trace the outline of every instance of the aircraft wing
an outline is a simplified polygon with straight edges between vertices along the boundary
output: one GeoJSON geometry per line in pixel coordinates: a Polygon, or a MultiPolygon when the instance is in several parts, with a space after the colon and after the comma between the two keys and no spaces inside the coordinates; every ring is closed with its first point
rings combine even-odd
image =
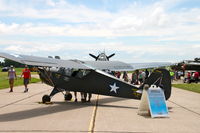
{"type": "Polygon", "coordinates": [[[22,55],[14,54],[0,53],[0,57],[6,58],[23,64],[35,66],[50,67],[61,67],[79,69],[97,69],[102,70],[119,71],[129,71],[133,70],[133,67],[130,65],[122,62],[116,61],[89,61],[71,60],[64,60],[49,58],[40,57],[34,56],[22,55]]]}
{"type": "Polygon", "coordinates": [[[149,63],[133,63],[129,64],[135,69],[133,70],[142,69],[153,68],[157,68],[166,66],[170,66],[174,64],[175,63],[167,62],[151,62],[149,63]]]}
{"type": "Polygon", "coordinates": [[[48,58],[32,56],[25,55],[11,54],[4,53],[0,53],[0,57],[1,57],[14,61],[24,64],[28,65],[44,67],[64,67],[78,69],[90,69],[84,65],[81,64],[71,60],[64,60],[48,58]]]}

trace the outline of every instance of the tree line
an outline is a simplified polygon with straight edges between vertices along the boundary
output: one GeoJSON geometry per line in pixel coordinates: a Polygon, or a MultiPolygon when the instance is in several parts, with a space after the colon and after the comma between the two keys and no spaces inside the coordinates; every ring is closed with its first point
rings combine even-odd
{"type": "Polygon", "coordinates": [[[24,65],[20,63],[7,59],[3,59],[5,60],[2,62],[0,62],[0,66],[3,67],[8,67],[12,65],[15,67],[24,67],[24,65]]]}

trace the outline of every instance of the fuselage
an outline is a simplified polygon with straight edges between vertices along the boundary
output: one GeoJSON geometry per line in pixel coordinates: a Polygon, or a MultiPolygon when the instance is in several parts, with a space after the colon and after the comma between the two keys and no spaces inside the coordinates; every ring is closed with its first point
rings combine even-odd
{"type": "Polygon", "coordinates": [[[126,98],[139,99],[141,98],[141,93],[137,93],[138,89],[137,87],[131,84],[125,82],[109,74],[105,73],[104,72],[90,69],[88,70],[80,70],[61,68],[51,68],[46,70],[44,69],[39,69],[39,74],[42,81],[47,84],[51,86],[64,89],[68,91],[73,91],[91,93],[104,95],[120,97],[126,98]]]}

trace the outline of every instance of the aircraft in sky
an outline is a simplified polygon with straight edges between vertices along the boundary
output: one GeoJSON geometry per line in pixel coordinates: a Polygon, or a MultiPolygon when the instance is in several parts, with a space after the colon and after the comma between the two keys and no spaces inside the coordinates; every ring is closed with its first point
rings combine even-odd
{"type": "MultiPolygon", "coordinates": [[[[165,69],[155,69],[151,74],[140,87],[135,86],[127,82],[121,80],[103,71],[105,70],[114,71],[131,71],[135,70],[134,66],[123,62],[117,61],[100,61],[102,60],[94,61],[68,60],[64,60],[58,59],[48,58],[33,56],[14,54],[0,53],[0,57],[6,58],[20,63],[32,66],[38,67],[39,75],[42,81],[47,84],[53,87],[52,91],[49,95],[45,95],[41,98],[43,103],[50,102],[52,97],[57,93],[62,92],[64,96],[65,100],[72,100],[72,94],[67,92],[72,91],[97,94],[111,96],[126,98],[135,99],[140,99],[141,97],[144,84],[160,86],[164,91],[165,96],[166,100],[170,98],[171,92],[171,80],[169,72],[165,69]]],[[[160,64],[156,66],[160,66],[160,64]]],[[[145,67],[148,68],[148,66],[145,67]]]]}

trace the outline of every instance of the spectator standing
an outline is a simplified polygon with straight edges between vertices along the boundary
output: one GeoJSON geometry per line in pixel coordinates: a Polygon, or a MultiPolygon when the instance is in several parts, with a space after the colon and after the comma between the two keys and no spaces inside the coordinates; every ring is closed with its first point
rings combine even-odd
{"type": "Polygon", "coordinates": [[[132,78],[131,82],[132,84],[136,84],[137,80],[137,76],[136,72],[133,72],[132,74],[132,78]]]}
{"type": "Polygon", "coordinates": [[[116,71],[116,77],[120,79],[121,74],[122,73],[118,71],[117,73],[116,71]]]}
{"type": "Polygon", "coordinates": [[[145,82],[146,74],[143,70],[141,74],[142,76],[142,83],[144,83],[145,82]]]}
{"type": "Polygon", "coordinates": [[[28,92],[28,86],[29,82],[31,79],[31,74],[30,70],[29,70],[27,65],[25,65],[25,69],[22,70],[21,78],[23,75],[24,80],[24,84],[25,88],[24,93],[27,92],[28,92]]]}
{"type": "Polygon", "coordinates": [[[172,71],[170,71],[171,81],[175,80],[174,79],[174,72],[172,71]]]}
{"type": "Polygon", "coordinates": [[[194,79],[197,84],[199,80],[199,72],[195,72],[194,75],[194,79]]]}
{"type": "Polygon", "coordinates": [[[142,72],[143,71],[140,71],[138,76],[139,84],[142,84],[143,79],[142,72]]]}
{"type": "Polygon", "coordinates": [[[13,92],[14,80],[17,79],[16,73],[14,68],[11,64],[9,71],[8,72],[8,77],[9,81],[10,91],[8,92],[13,92]]]}
{"type": "Polygon", "coordinates": [[[75,102],[77,102],[77,92],[75,91],[74,90],[75,102]]]}
{"type": "Polygon", "coordinates": [[[139,70],[137,70],[135,71],[136,75],[136,81],[135,85],[138,85],[139,83],[139,70]]]}
{"type": "Polygon", "coordinates": [[[147,79],[149,75],[149,72],[146,68],[145,73],[145,79],[147,79]]]}
{"type": "Polygon", "coordinates": [[[124,81],[128,82],[128,77],[127,72],[124,71],[123,76],[124,81]]]}
{"type": "Polygon", "coordinates": [[[190,83],[191,81],[190,82],[191,78],[191,73],[189,71],[187,74],[187,82],[190,83]]]}

